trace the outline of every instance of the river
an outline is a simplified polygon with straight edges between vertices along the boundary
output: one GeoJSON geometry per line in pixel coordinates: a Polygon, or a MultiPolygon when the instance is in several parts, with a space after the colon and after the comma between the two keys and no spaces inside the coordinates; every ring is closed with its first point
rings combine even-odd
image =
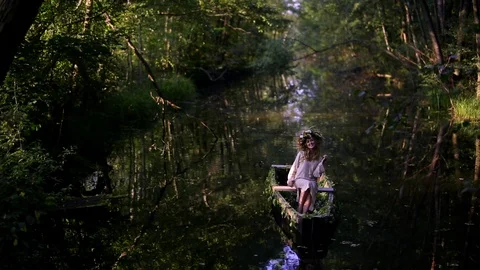
{"type": "MultiPolygon", "coordinates": [[[[433,261],[436,269],[472,269],[477,266],[479,235],[478,217],[474,216],[472,225],[467,225],[468,208],[456,195],[458,186],[451,188],[448,184],[453,174],[446,171],[441,196],[432,196],[428,188],[422,188],[412,183],[422,182],[425,177],[419,173],[404,180],[401,175],[403,164],[396,164],[400,154],[395,147],[403,141],[398,137],[399,132],[385,132],[379,127],[368,129],[377,121],[378,103],[367,103],[361,94],[348,94],[336,92],[314,77],[279,76],[274,78],[254,78],[219,89],[211,89],[208,97],[200,97],[196,104],[180,104],[182,111],[159,110],[158,123],[152,130],[135,132],[127,139],[117,145],[110,159],[113,168],[115,194],[128,194],[133,200],[118,208],[124,218],[107,226],[110,260],[116,260],[121,252],[126,253],[118,262],[119,269],[266,269],[273,260],[283,261],[289,241],[277,226],[270,212],[270,206],[265,190],[265,178],[271,164],[290,164],[296,155],[295,139],[303,129],[318,129],[326,139],[322,152],[328,156],[327,174],[335,186],[340,222],[327,255],[316,268],[321,269],[430,269],[433,261]],[[441,218],[433,213],[440,208],[442,212],[441,218]]],[[[427,143],[435,139],[436,129],[422,131],[427,143]]],[[[432,158],[429,153],[424,159],[432,158]]]]}

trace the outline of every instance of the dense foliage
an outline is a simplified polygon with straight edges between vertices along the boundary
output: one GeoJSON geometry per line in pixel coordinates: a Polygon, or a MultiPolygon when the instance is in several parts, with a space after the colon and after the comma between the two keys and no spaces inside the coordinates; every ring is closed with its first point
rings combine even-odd
{"type": "MultiPolygon", "coordinates": [[[[478,1],[327,1],[304,0],[294,11],[298,19],[293,35],[297,45],[298,58],[309,64],[301,68],[316,81],[331,113],[344,116],[337,121],[347,121],[361,109],[366,117],[359,122],[364,129],[355,136],[338,138],[341,143],[332,147],[347,154],[341,165],[353,183],[346,183],[338,189],[344,191],[353,186],[357,192],[337,195],[344,196],[343,208],[352,220],[342,231],[345,237],[366,245],[371,252],[384,252],[385,261],[363,260],[364,264],[382,268],[440,268],[446,265],[455,265],[462,269],[468,269],[478,264],[478,247],[477,240],[480,172],[480,142],[479,109],[480,91],[479,78],[480,48],[478,27],[480,18],[478,1]],[[397,239],[389,246],[389,237],[394,234],[407,236],[408,242],[397,239]],[[334,107],[342,101],[352,108],[350,114],[334,107]],[[375,152],[363,148],[369,143],[378,145],[375,152]],[[363,156],[362,161],[352,152],[353,148],[363,156]],[[464,244],[465,248],[461,253],[456,246],[464,244]],[[371,224],[372,220],[381,220],[381,224],[371,224]],[[377,175],[364,172],[384,171],[377,175]],[[414,247],[416,254],[408,253],[414,247]],[[370,205],[373,201],[380,207],[370,205]],[[377,192],[380,186],[384,192],[377,192]],[[390,204],[382,205],[386,200],[390,204]],[[370,219],[362,220],[366,215],[370,219]]],[[[330,263],[340,268],[349,266],[339,258],[331,258],[330,263]]]]}
{"type": "MultiPolygon", "coordinates": [[[[319,94],[329,95],[322,105],[335,112],[335,101],[349,102],[366,110],[364,140],[378,140],[378,153],[397,155],[375,166],[386,168],[391,178],[394,172],[401,176],[393,185],[401,191],[400,198],[412,205],[420,198],[428,197],[430,204],[417,213],[425,213],[433,220],[441,220],[438,187],[458,182],[440,177],[456,169],[456,179],[470,179],[458,185],[460,189],[475,189],[480,176],[480,139],[478,126],[480,111],[480,61],[479,2],[475,1],[397,1],[237,0],[233,1],[211,0],[115,1],[107,0],[53,1],[44,2],[24,41],[18,48],[8,74],[0,87],[0,190],[2,197],[0,251],[6,268],[15,268],[33,263],[50,267],[66,267],[74,261],[85,268],[108,267],[127,245],[120,239],[115,247],[105,247],[101,240],[112,232],[105,229],[95,231],[93,224],[108,226],[109,219],[98,221],[81,212],[77,217],[66,217],[55,212],[68,198],[107,193],[155,188],[143,182],[111,183],[112,165],[108,160],[119,141],[129,141],[131,136],[160,122],[161,131],[151,133],[151,138],[143,137],[141,147],[144,152],[147,139],[161,138],[161,145],[150,144],[150,150],[160,152],[151,163],[165,189],[169,183],[166,177],[181,169],[180,155],[174,149],[182,143],[174,141],[176,129],[183,135],[190,133],[205,137],[195,124],[182,128],[174,124],[179,111],[185,112],[198,97],[215,94],[214,84],[224,84],[249,75],[283,74],[295,66],[317,80],[306,88],[315,89],[320,85],[332,86],[319,94]],[[80,237],[98,246],[99,256],[86,263],[80,259],[88,247],[73,247],[67,251],[50,249],[53,237],[59,236],[72,247],[80,237]],[[84,179],[99,171],[103,180],[92,190],[86,190],[84,179]],[[441,161],[441,154],[455,156],[455,163],[451,166],[441,161]],[[412,182],[419,173],[425,176],[425,187],[412,182]],[[430,139],[417,139],[417,133],[429,134],[430,139]],[[447,138],[452,147],[443,147],[447,138]]],[[[250,99],[287,100],[291,93],[262,92],[256,89],[235,94],[247,105],[250,99]]],[[[137,179],[137,162],[144,153],[135,148],[137,142],[130,141],[131,149],[123,150],[133,157],[128,166],[132,173],[124,178],[137,179]]],[[[219,151],[229,151],[228,144],[235,145],[228,124],[214,123],[230,132],[219,151]]],[[[209,151],[206,142],[198,142],[203,148],[188,151],[185,156],[197,156],[209,151]]],[[[352,149],[358,138],[342,138],[342,149],[352,149]]],[[[345,159],[353,169],[371,165],[367,156],[365,164],[345,159]]],[[[427,223],[422,226],[438,231],[441,222],[427,223]]],[[[316,99],[306,99],[302,106],[315,105],[316,99]]],[[[174,245],[175,239],[162,239],[164,245],[174,245]]],[[[210,237],[202,242],[214,247],[210,237]]],[[[392,215],[400,217],[402,211],[397,209],[392,215]]],[[[176,221],[175,213],[170,213],[169,218],[176,221]]],[[[225,108],[232,101],[224,99],[225,108]]],[[[143,197],[134,193],[134,200],[143,197]]],[[[229,120],[218,117],[217,121],[229,120]]]]}
{"type": "MultiPolygon", "coordinates": [[[[282,72],[288,67],[289,61],[287,44],[278,39],[289,22],[282,16],[282,3],[274,1],[86,1],[45,1],[18,51],[1,88],[0,97],[0,155],[2,208],[0,247],[3,267],[14,268],[37,263],[39,267],[61,267],[68,259],[66,253],[52,251],[47,248],[52,238],[63,237],[66,242],[75,241],[68,227],[86,223],[81,219],[56,220],[59,230],[53,233],[44,231],[45,227],[52,226],[48,220],[59,218],[52,211],[60,207],[66,198],[114,192],[110,177],[112,166],[106,162],[115,143],[138,130],[150,127],[168,109],[186,106],[203,92],[198,87],[268,70],[274,73],[282,72]],[[93,190],[86,190],[84,179],[96,171],[103,177],[93,190]],[[272,61],[267,43],[277,44],[274,51],[283,50],[285,57],[272,61]],[[163,98],[175,102],[167,106],[163,98]],[[45,213],[49,213],[46,220],[42,219],[45,213]]],[[[80,248],[70,250],[70,256],[81,256],[80,248]]]]}

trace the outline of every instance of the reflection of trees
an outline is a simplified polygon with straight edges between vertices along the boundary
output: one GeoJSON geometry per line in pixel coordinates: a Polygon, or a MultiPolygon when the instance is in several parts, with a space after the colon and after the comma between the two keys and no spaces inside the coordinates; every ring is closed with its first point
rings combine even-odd
{"type": "Polygon", "coordinates": [[[474,177],[474,181],[478,181],[480,178],[480,136],[477,136],[475,139],[475,160],[474,177]]]}
{"type": "Polygon", "coordinates": [[[354,252],[363,265],[376,265],[379,259],[385,268],[392,264],[407,268],[413,265],[438,265],[458,261],[460,265],[474,266],[479,238],[475,236],[480,232],[477,216],[478,204],[474,195],[477,190],[474,183],[478,153],[475,144],[479,127],[466,124],[442,126],[446,118],[427,108],[418,97],[399,96],[389,100],[378,96],[383,90],[377,85],[364,93],[358,85],[336,79],[332,82],[327,75],[322,74],[316,96],[306,108],[303,122],[308,126],[316,125],[323,129],[327,140],[326,149],[329,153],[328,173],[336,184],[337,196],[345,221],[340,224],[341,233],[333,249],[339,252],[326,258],[334,265],[349,267],[341,263],[343,252],[352,252],[352,247],[359,244],[365,248],[366,253],[354,252]],[[457,195],[464,189],[463,200],[457,195]],[[462,247],[467,242],[468,248],[462,247]],[[383,256],[378,259],[379,252],[383,256]]]}
{"type": "MultiPolygon", "coordinates": [[[[285,132],[283,118],[274,113],[268,114],[266,108],[281,106],[269,93],[281,94],[284,88],[279,88],[280,80],[257,83],[253,80],[228,90],[227,93],[211,97],[192,107],[184,113],[165,112],[165,116],[152,130],[135,134],[118,146],[111,159],[115,169],[116,192],[130,194],[131,205],[130,210],[132,229],[137,237],[130,240],[124,256],[118,259],[130,263],[129,258],[143,257],[135,263],[145,268],[178,267],[196,265],[213,265],[228,267],[247,264],[239,255],[252,257],[252,249],[275,251],[265,240],[267,234],[272,234],[269,238],[278,242],[279,235],[272,229],[268,201],[263,197],[264,185],[263,180],[273,159],[278,159],[279,150],[286,148],[285,140],[291,141],[292,132],[285,132]],[[225,255],[219,259],[220,252],[225,255]]],[[[293,156],[294,148],[288,144],[288,162],[293,156]]],[[[256,260],[268,260],[264,255],[256,260]]]]}

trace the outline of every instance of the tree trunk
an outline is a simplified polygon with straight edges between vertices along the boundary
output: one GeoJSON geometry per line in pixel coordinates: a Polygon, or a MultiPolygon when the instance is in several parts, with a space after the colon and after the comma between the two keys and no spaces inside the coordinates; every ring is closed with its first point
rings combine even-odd
{"type": "Polygon", "coordinates": [[[92,9],[93,4],[93,0],[86,0],[85,3],[85,8],[84,23],[83,34],[88,33],[88,31],[90,27],[91,19],[93,8],[92,9]]]}
{"type": "Polygon", "coordinates": [[[437,33],[434,26],[433,21],[426,3],[425,0],[420,0],[420,1],[422,8],[423,13],[427,24],[429,36],[432,44],[432,50],[434,51],[435,57],[435,64],[439,65],[443,64],[443,55],[437,33]]]}
{"type": "MultiPolygon", "coordinates": [[[[465,34],[464,32],[466,28],[466,21],[468,13],[469,3],[467,0],[462,0],[460,3],[460,8],[458,16],[458,20],[457,41],[457,61],[461,61],[462,53],[462,48],[464,44],[465,34]]],[[[454,72],[456,76],[461,76],[461,70],[457,67],[454,72]]]]}
{"type": "Polygon", "coordinates": [[[2,84],[17,51],[18,47],[24,39],[27,32],[39,11],[39,9],[43,2],[43,0],[0,0],[0,80],[0,84],[2,84]]]}
{"type": "Polygon", "coordinates": [[[480,100],[480,30],[478,29],[480,25],[479,5],[478,0],[472,0],[473,2],[473,6],[475,30],[476,50],[477,57],[476,62],[477,60],[477,77],[476,92],[476,96],[477,100],[480,100]]]}
{"type": "Polygon", "coordinates": [[[382,32],[383,34],[386,47],[387,52],[388,51],[392,51],[388,38],[388,35],[384,24],[382,22],[381,29],[382,27],[382,32]]]}
{"type": "MultiPolygon", "coordinates": [[[[169,67],[170,63],[170,52],[171,48],[170,37],[172,30],[170,26],[170,22],[174,19],[170,16],[165,16],[164,31],[164,38],[165,50],[163,54],[164,54],[164,59],[162,62],[163,68],[167,69],[169,67]]],[[[167,9],[167,14],[169,11],[169,9],[167,9]]]]}
{"type": "MultiPolygon", "coordinates": [[[[411,39],[412,43],[413,41],[413,46],[415,50],[415,56],[417,61],[417,65],[421,63],[421,58],[419,52],[418,44],[415,32],[413,28],[412,17],[412,16],[409,5],[406,1],[404,4],[405,14],[405,18],[407,33],[410,33],[411,39]]],[[[408,34],[407,37],[406,43],[410,42],[409,41],[408,38],[408,34]]]]}
{"type": "Polygon", "coordinates": [[[437,9],[439,28],[439,33],[444,33],[445,23],[445,0],[437,0],[437,9]]]}

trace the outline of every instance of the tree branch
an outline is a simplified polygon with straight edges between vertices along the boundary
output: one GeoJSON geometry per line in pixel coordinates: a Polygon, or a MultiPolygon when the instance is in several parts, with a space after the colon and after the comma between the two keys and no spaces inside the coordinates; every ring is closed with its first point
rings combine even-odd
{"type": "Polygon", "coordinates": [[[393,52],[383,49],[378,48],[376,45],[367,43],[367,42],[360,40],[354,39],[334,44],[326,48],[320,50],[316,49],[305,43],[296,39],[292,39],[297,42],[298,42],[312,51],[312,52],[305,55],[301,57],[294,59],[294,61],[302,60],[317,54],[326,52],[340,46],[353,43],[362,45],[364,47],[370,49],[373,47],[379,51],[384,53],[401,62],[405,65],[409,67],[413,67],[417,68],[419,66],[415,62],[402,55],[393,53],[393,52]]]}
{"type": "MultiPolygon", "coordinates": [[[[140,60],[144,67],[147,74],[147,76],[156,90],[156,92],[158,96],[157,102],[165,103],[173,108],[177,109],[181,109],[181,108],[172,102],[168,100],[163,97],[162,92],[152,71],[149,64],[136,47],[131,40],[129,36],[125,35],[123,36],[128,46],[132,49],[139,60],[140,60]]],[[[107,12],[105,12],[104,15],[106,24],[113,30],[115,31],[116,29],[112,22],[111,18],[107,12]]]]}

